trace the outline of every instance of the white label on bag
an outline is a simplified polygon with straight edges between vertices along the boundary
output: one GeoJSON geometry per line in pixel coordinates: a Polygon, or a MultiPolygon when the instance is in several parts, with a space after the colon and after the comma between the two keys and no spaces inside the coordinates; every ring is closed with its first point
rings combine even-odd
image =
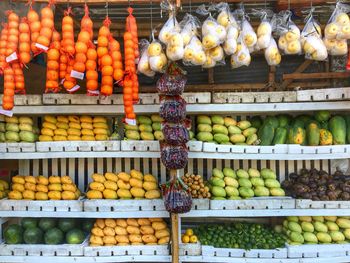
{"type": "Polygon", "coordinates": [[[77,79],[83,80],[84,76],[84,73],[79,72],[74,70],[71,70],[71,72],[70,76],[77,79]]]}
{"type": "Polygon", "coordinates": [[[135,126],[136,126],[136,119],[131,119],[125,118],[125,122],[130,125],[135,126]]]}
{"type": "Polygon", "coordinates": [[[10,117],[14,116],[13,115],[13,111],[11,110],[6,110],[0,109],[0,114],[10,117]]]}
{"type": "Polygon", "coordinates": [[[45,51],[47,51],[49,48],[45,46],[38,43],[35,43],[35,45],[36,47],[45,51]]]}
{"type": "Polygon", "coordinates": [[[65,78],[61,80],[60,84],[63,85],[65,80],[65,78]]]}
{"type": "Polygon", "coordinates": [[[96,95],[99,95],[100,94],[99,90],[88,90],[88,93],[96,95]]]}
{"type": "Polygon", "coordinates": [[[66,91],[70,92],[74,92],[80,89],[80,86],[78,85],[76,85],[69,90],[66,91]]]}
{"type": "Polygon", "coordinates": [[[13,61],[18,59],[17,53],[15,52],[12,53],[12,54],[6,57],[6,62],[9,63],[13,61]]]}

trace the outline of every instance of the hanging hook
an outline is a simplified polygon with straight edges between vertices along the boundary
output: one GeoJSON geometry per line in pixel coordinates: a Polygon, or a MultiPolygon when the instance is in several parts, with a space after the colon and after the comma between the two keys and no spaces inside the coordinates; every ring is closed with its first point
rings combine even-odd
{"type": "Polygon", "coordinates": [[[131,1],[129,0],[128,1],[129,8],[131,5],[131,1]]]}
{"type": "Polygon", "coordinates": [[[109,9],[108,11],[109,4],[107,0],[106,2],[106,6],[105,4],[106,12],[107,18],[109,15],[109,9]]]}

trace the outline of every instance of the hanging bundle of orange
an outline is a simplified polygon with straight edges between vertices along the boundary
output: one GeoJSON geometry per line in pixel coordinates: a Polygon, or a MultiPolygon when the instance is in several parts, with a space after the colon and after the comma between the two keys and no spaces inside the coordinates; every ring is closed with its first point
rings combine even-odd
{"type": "Polygon", "coordinates": [[[29,10],[27,14],[27,17],[30,29],[31,44],[31,48],[32,52],[37,52],[38,50],[35,44],[40,33],[41,25],[39,15],[32,7],[32,2],[34,1],[29,0],[29,10]]]}
{"type": "Polygon", "coordinates": [[[87,60],[87,56],[88,46],[90,42],[90,34],[87,30],[83,29],[82,28],[78,36],[78,39],[75,45],[75,62],[73,67],[74,71],[81,73],[85,73],[85,64],[87,60]]]}
{"type": "Polygon", "coordinates": [[[15,93],[18,94],[24,94],[26,93],[25,88],[24,76],[22,67],[19,62],[18,63],[17,61],[12,64],[12,68],[14,73],[15,83],[15,93]]]}
{"type": "Polygon", "coordinates": [[[132,40],[134,44],[134,46],[135,58],[139,58],[139,49],[138,40],[137,25],[136,18],[132,15],[133,11],[133,8],[129,7],[128,8],[127,10],[129,14],[127,18],[126,19],[126,31],[130,32],[132,35],[132,40]]]}
{"type": "Polygon", "coordinates": [[[130,75],[129,74],[125,76],[123,83],[123,99],[125,115],[126,117],[125,122],[129,124],[133,124],[136,125],[136,116],[134,112],[132,95],[133,89],[133,82],[130,75]]]}
{"type": "Polygon", "coordinates": [[[66,73],[68,65],[68,57],[65,53],[61,53],[60,55],[59,66],[59,78],[60,80],[64,80],[66,73]]]}
{"type": "Polygon", "coordinates": [[[35,45],[39,50],[40,51],[47,51],[51,43],[53,31],[54,29],[54,14],[52,8],[51,8],[54,3],[54,0],[49,0],[49,2],[47,6],[42,9],[41,10],[41,27],[40,32],[35,45]]]}
{"type": "Polygon", "coordinates": [[[98,46],[97,51],[99,66],[101,70],[102,77],[101,84],[101,94],[108,96],[113,93],[113,69],[112,65],[113,63],[112,58],[109,54],[108,50],[109,38],[111,34],[109,28],[111,22],[107,15],[104,21],[103,26],[99,29],[98,38],[98,46]]]}
{"type": "Polygon", "coordinates": [[[132,93],[132,99],[134,103],[137,103],[139,99],[138,96],[138,88],[139,88],[137,76],[136,71],[135,58],[134,45],[132,39],[132,34],[129,32],[125,32],[124,35],[124,46],[125,66],[125,72],[130,75],[131,78],[133,82],[132,93]]]}
{"type": "Polygon", "coordinates": [[[72,93],[73,93],[79,89],[80,88],[77,84],[76,86],[76,79],[73,77],[71,77],[71,71],[73,70],[74,64],[74,60],[68,58],[68,61],[66,73],[64,79],[63,85],[67,92],[72,93]]]}
{"type": "Polygon", "coordinates": [[[7,11],[8,21],[8,26],[7,45],[6,56],[10,56],[12,54],[17,51],[19,40],[19,16],[15,13],[12,11],[7,11]]]}
{"type": "Polygon", "coordinates": [[[1,30],[0,39],[0,74],[3,74],[4,68],[5,68],[7,63],[6,62],[7,41],[8,30],[8,26],[7,24],[3,24],[3,29],[1,30]]]}
{"type": "Polygon", "coordinates": [[[53,34],[52,42],[49,49],[47,53],[47,61],[46,82],[46,86],[45,93],[49,93],[53,92],[55,93],[59,91],[59,74],[60,64],[59,66],[60,58],[60,34],[56,31],[54,31],[53,34]]]}
{"type": "Polygon", "coordinates": [[[93,38],[93,22],[89,16],[89,9],[86,3],[85,2],[84,11],[85,9],[85,14],[81,21],[81,29],[83,29],[89,32],[90,36],[90,40],[94,39],[93,38]]]}
{"type": "Polygon", "coordinates": [[[15,77],[14,72],[11,66],[7,64],[5,68],[4,69],[4,94],[2,100],[2,108],[5,110],[12,110],[14,106],[15,83],[15,77]]]}
{"type": "Polygon", "coordinates": [[[124,73],[123,68],[122,57],[120,49],[120,45],[119,42],[110,35],[109,38],[109,53],[112,58],[113,64],[112,63],[113,71],[113,77],[115,81],[119,82],[123,79],[124,73]]]}
{"type": "Polygon", "coordinates": [[[74,40],[74,25],[73,18],[69,15],[71,15],[71,7],[70,7],[64,12],[64,16],[62,22],[62,51],[72,58],[73,57],[75,53],[74,40]]]}
{"type": "Polygon", "coordinates": [[[23,17],[19,25],[19,59],[22,64],[26,64],[30,62],[31,58],[30,51],[31,51],[30,40],[30,29],[26,16],[24,19],[23,17]]]}
{"type": "Polygon", "coordinates": [[[97,62],[97,56],[96,47],[90,41],[89,47],[87,53],[87,60],[85,65],[86,69],[86,81],[87,95],[91,96],[95,96],[99,95],[98,87],[98,83],[97,62]]]}

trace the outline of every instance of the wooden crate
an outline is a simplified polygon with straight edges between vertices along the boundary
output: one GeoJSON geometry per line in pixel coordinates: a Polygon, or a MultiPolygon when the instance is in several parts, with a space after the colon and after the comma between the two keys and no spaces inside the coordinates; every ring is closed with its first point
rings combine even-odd
{"type": "Polygon", "coordinates": [[[213,98],[213,103],[230,103],[234,104],[241,103],[273,103],[292,102],[296,102],[297,97],[296,92],[292,91],[284,91],[282,92],[228,92],[224,92],[214,93],[213,98]]]}
{"type": "Polygon", "coordinates": [[[136,256],[145,255],[154,256],[165,255],[169,255],[169,249],[168,245],[136,245],[134,246],[100,246],[92,247],[88,246],[84,247],[84,256],[97,257],[120,256],[136,256]]]}
{"type": "Polygon", "coordinates": [[[202,255],[204,256],[208,256],[220,258],[221,257],[242,258],[264,258],[279,259],[283,259],[287,258],[287,248],[269,249],[256,249],[246,250],[242,249],[220,248],[216,248],[212,246],[202,246],[202,255]]]}
{"type": "Polygon", "coordinates": [[[139,151],[146,152],[144,151],[151,152],[155,152],[160,151],[160,148],[159,141],[147,141],[127,140],[123,140],[125,141],[121,141],[121,151],[139,151]]]}
{"type": "Polygon", "coordinates": [[[99,199],[93,200],[95,199],[88,199],[84,201],[84,211],[93,212],[102,212],[125,211],[164,211],[165,209],[164,204],[162,199],[155,199],[133,200],[117,200],[99,199]]]}
{"type": "Polygon", "coordinates": [[[35,152],[36,146],[36,144],[34,143],[0,143],[0,152],[7,153],[12,153],[29,152],[35,152]]]}
{"type": "MultiPolygon", "coordinates": [[[[42,105],[42,96],[40,95],[15,95],[14,98],[14,105],[17,106],[34,105],[32,106],[38,105],[42,105]]],[[[3,95],[0,95],[0,104],[2,104],[2,101],[3,95]]]]}
{"type": "Polygon", "coordinates": [[[297,101],[301,102],[318,101],[330,101],[349,100],[350,98],[350,87],[345,87],[343,88],[333,88],[327,89],[307,90],[303,90],[297,91],[297,101]]]}
{"type": "Polygon", "coordinates": [[[179,254],[183,256],[198,256],[202,255],[202,247],[200,243],[198,242],[196,243],[192,243],[194,244],[188,243],[181,243],[179,247],[179,254]]]}
{"type": "Polygon", "coordinates": [[[348,201],[314,201],[306,199],[297,199],[296,202],[296,208],[299,209],[350,209],[350,202],[348,201]]]}
{"type": "Polygon", "coordinates": [[[58,141],[56,142],[36,142],[36,150],[39,152],[89,152],[120,151],[120,141],[58,141]]]}
{"type": "Polygon", "coordinates": [[[210,200],[210,210],[234,210],[238,209],[243,210],[254,210],[277,209],[295,209],[295,200],[289,197],[254,197],[254,198],[238,200],[210,200]]]}
{"type": "Polygon", "coordinates": [[[333,262],[331,258],[332,257],[341,257],[348,256],[350,253],[350,244],[316,244],[314,245],[287,245],[288,254],[288,258],[319,258],[323,257],[330,258],[328,262],[333,262]]]}

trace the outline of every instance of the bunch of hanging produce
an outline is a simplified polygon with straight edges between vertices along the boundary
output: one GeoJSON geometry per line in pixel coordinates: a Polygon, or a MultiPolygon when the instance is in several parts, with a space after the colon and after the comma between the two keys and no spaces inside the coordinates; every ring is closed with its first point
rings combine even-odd
{"type": "Polygon", "coordinates": [[[231,224],[204,224],[194,230],[194,232],[198,237],[202,245],[209,245],[221,248],[239,248],[248,250],[253,249],[272,249],[285,247],[286,238],[283,234],[276,231],[269,226],[255,223],[240,222],[236,222],[231,224]]]}
{"type": "Polygon", "coordinates": [[[8,117],[0,116],[0,142],[28,142],[28,143],[37,141],[38,139],[39,129],[35,126],[32,117],[23,117],[25,116],[18,117],[12,116],[14,117],[8,117]]]}
{"type": "Polygon", "coordinates": [[[8,194],[9,199],[19,200],[23,199],[30,200],[76,200],[80,197],[81,193],[75,184],[69,176],[51,176],[47,177],[41,176],[27,176],[17,175],[12,178],[11,190],[8,194]]]}
{"type": "Polygon", "coordinates": [[[287,240],[290,245],[313,244],[331,244],[329,243],[344,244],[349,243],[350,237],[350,221],[348,217],[326,216],[288,216],[283,222],[283,231],[287,236],[288,240],[287,240]]]}
{"type": "Polygon", "coordinates": [[[285,194],[284,190],[282,189],[278,180],[276,174],[272,169],[264,168],[260,171],[251,167],[247,171],[243,169],[239,169],[235,171],[232,169],[227,167],[222,170],[214,168],[212,172],[212,176],[208,183],[211,194],[213,200],[223,200],[227,199],[234,200],[238,200],[244,198],[275,196],[284,196],[285,194]]]}
{"type": "Polygon", "coordinates": [[[170,232],[163,218],[129,218],[127,219],[97,219],[94,224],[92,230],[91,228],[90,246],[112,246],[119,245],[117,246],[140,245],[161,245],[169,243],[170,239],[170,232]]]}
{"type": "Polygon", "coordinates": [[[300,174],[294,173],[289,174],[288,178],[282,183],[282,187],[286,190],[287,195],[291,196],[295,198],[307,199],[311,199],[315,201],[331,201],[342,200],[346,201],[350,200],[350,177],[345,175],[339,171],[335,172],[333,176],[324,171],[319,171],[315,169],[308,170],[303,168],[299,173],[300,174]]]}
{"type": "Polygon", "coordinates": [[[134,169],[130,171],[130,174],[123,172],[116,174],[108,172],[103,175],[96,173],[92,175],[93,182],[90,183],[88,192],[86,194],[87,198],[92,199],[133,199],[131,198],[140,199],[153,199],[160,198],[160,191],[158,186],[157,179],[153,175],[149,174],[144,174],[134,169]]]}
{"type": "Polygon", "coordinates": [[[69,244],[81,244],[85,240],[93,225],[93,221],[90,219],[58,218],[43,218],[39,219],[35,218],[22,218],[20,224],[10,224],[4,231],[5,244],[44,244],[48,245],[69,244]]]}
{"type": "Polygon", "coordinates": [[[164,120],[158,114],[154,114],[150,116],[137,116],[137,120],[136,118],[137,124],[135,125],[124,124],[125,135],[125,139],[130,140],[157,140],[161,141],[165,139],[163,134],[161,125],[164,120]]]}

